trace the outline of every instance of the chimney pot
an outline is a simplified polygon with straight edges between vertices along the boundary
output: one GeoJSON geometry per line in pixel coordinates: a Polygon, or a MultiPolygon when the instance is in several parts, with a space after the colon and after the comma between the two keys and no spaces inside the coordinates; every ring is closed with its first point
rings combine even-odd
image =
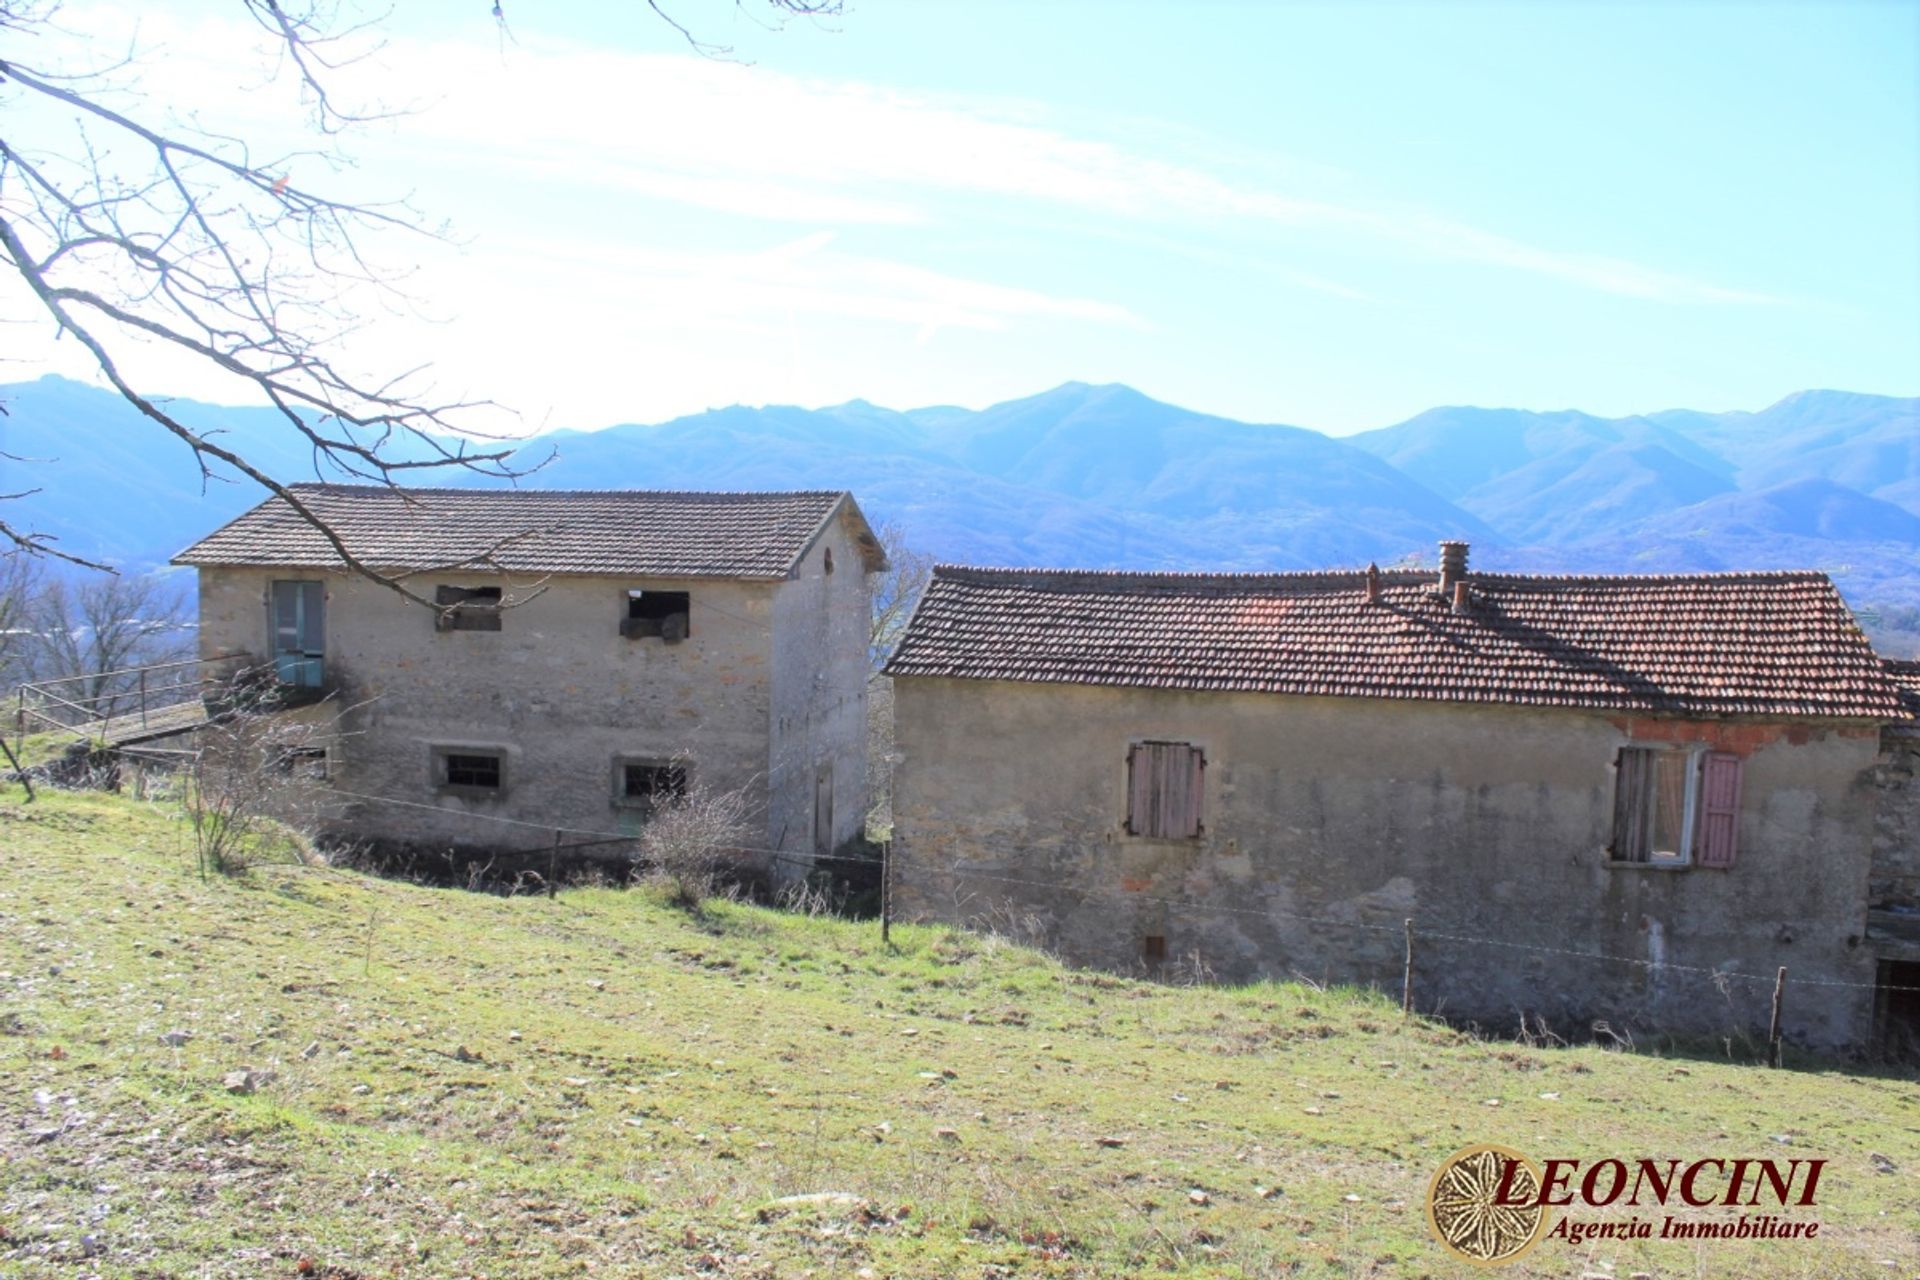
{"type": "Polygon", "coordinates": [[[1370,562],[1366,570],[1365,583],[1366,601],[1370,604],[1376,604],[1380,602],[1381,592],[1380,573],[1376,562],[1370,562]]]}
{"type": "Polygon", "coordinates": [[[1455,585],[1467,578],[1469,545],[1466,541],[1443,540],[1439,543],[1440,553],[1440,580],[1438,586],[1439,594],[1444,598],[1453,596],[1455,585]]]}
{"type": "Polygon", "coordinates": [[[1471,611],[1471,599],[1468,584],[1464,581],[1459,581],[1454,584],[1452,602],[1452,611],[1460,615],[1471,611]]]}

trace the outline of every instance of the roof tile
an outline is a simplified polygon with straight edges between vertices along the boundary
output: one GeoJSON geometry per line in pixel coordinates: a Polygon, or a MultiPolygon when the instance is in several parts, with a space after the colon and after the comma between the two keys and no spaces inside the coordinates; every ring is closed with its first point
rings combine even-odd
{"type": "MultiPolygon", "coordinates": [[[[491,568],[518,573],[774,579],[784,577],[824,522],[848,494],[831,491],[717,493],[622,490],[609,491],[429,489],[305,484],[289,486],[369,566],[384,571],[491,568]]],[[[340,567],[342,560],[320,533],[281,498],[273,497],[186,549],[173,562],[190,565],[340,567]]]]}
{"type": "Polygon", "coordinates": [[[1827,576],[1817,572],[1588,577],[1471,575],[1471,609],[1459,614],[1436,592],[1433,572],[1383,572],[1381,601],[1368,604],[1362,573],[1205,575],[939,567],[887,670],[896,675],[1512,704],[1680,714],[1899,719],[1899,693],[1827,576]]]}

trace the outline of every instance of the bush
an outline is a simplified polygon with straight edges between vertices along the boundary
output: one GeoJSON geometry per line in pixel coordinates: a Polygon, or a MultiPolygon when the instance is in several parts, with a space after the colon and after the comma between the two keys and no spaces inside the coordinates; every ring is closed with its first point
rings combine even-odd
{"type": "Polygon", "coordinates": [[[662,801],[653,812],[637,840],[636,858],[649,878],[664,886],[673,905],[696,908],[713,894],[719,882],[752,852],[748,843],[755,834],[746,790],[716,791],[693,780],[682,794],[662,801]]]}

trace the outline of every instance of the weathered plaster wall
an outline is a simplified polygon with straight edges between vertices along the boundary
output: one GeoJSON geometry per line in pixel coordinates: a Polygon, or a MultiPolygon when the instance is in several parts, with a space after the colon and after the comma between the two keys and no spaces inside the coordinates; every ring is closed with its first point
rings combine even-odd
{"type": "MultiPolygon", "coordinates": [[[[1033,925],[1044,941],[1074,961],[1123,970],[1141,965],[1144,937],[1164,936],[1170,960],[1198,957],[1222,979],[1297,976],[1399,989],[1405,917],[1421,929],[1415,994],[1420,1008],[1510,1027],[1520,1011],[1581,1035],[1599,1018],[1618,1029],[1723,1032],[1764,1027],[1774,966],[1787,964],[1795,977],[1870,983],[1873,968],[1861,940],[1872,824],[1875,733],[1757,725],[1689,726],[1580,714],[1349,699],[1197,694],[903,677],[896,680],[895,885],[901,915],[1033,925]],[[1608,866],[1613,758],[1632,736],[1706,740],[1746,756],[1738,865],[1727,871],[1608,866]],[[1126,749],[1141,738],[1198,742],[1206,751],[1206,831],[1199,841],[1154,841],[1124,835],[1126,749]],[[1767,982],[1732,981],[1723,992],[1679,964],[1765,975],[1767,982]],[[1433,936],[1452,931],[1546,950],[1466,945],[1433,936]],[[1560,951],[1628,956],[1646,964],[1593,961],[1560,951]]],[[[1829,1045],[1861,1040],[1870,1005],[1866,990],[1797,988],[1787,1023],[1795,1038],[1829,1045]]]]}
{"type": "Polygon", "coordinates": [[[1877,773],[1878,791],[1873,855],[1869,891],[1870,906],[1883,909],[1920,913],[1920,776],[1920,737],[1887,735],[1877,773]]]}
{"type": "MultiPolygon", "coordinates": [[[[691,757],[698,776],[716,788],[753,787],[762,813],[770,735],[773,584],[555,577],[540,583],[540,593],[504,614],[502,631],[436,632],[431,611],[361,579],[335,574],[204,568],[199,578],[202,652],[268,652],[268,583],[279,577],[322,578],[328,583],[325,630],[328,676],[340,686],[335,705],[350,708],[331,765],[337,787],[428,806],[365,804],[351,816],[353,830],[392,839],[536,848],[552,838],[544,832],[487,822],[486,816],[596,830],[633,830],[637,813],[612,803],[616,756],[691,757]],[[504,748],[510,753],[505,797],[474,799],[442,794],[434,788],[431,757],[435,744],[504,748]],[[691,635],[679,644],[619,635],[628,588],[691,591],[691,635]]],[[[485,575],[450,573],[417,580],[428,596],[435,584],[500,585],[485,575]]],[[[534,584],[509,582],[508,593],[524,593],[534,584]]]]}
{"type": "MultiPolygon", "coordinates": [[[[778,586],[773,606],[771,743],[768,758],[772,847],[801,859],[814,853],[815,804],[824,782],[832,794],[832,847],[862,832],[867,805],[866,710],[871,582],[858,548],[843,518],[834,520],[802,559],[797,577],[778,586]],[[829,551],[834,565],[832,574],[824,569],[829,551]]],[[[804,863],[783,860],[778,865],[787,877],[804,873],[804,863]]]]}

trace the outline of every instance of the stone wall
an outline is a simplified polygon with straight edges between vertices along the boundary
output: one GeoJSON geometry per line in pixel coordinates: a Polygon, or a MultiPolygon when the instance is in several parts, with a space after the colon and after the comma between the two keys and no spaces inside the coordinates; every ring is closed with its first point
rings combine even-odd
{"type": "Polygon", "coordinates": [[[1870,905],[1875,909],[1913,914],[1920,925],[1920,777],[1920,736],[1886,734],[1876,777],[1878,789],[1872,865],[1868,892],[1870,905]]]}
{"type": "MultiPolygon", "coordinates": [[[[1775,965],[1801,978],[1870,984],[1874,966],[1863,943],[1877,734],[1873,729],[1631,720],[1579,713],[1377,700],[1163,692],[1006,682],[896,678],[895,897],[900,915],[983,922],[1031,934],[1073,961],[1122,971],[1147,966],[1146,939],[1162,939],[1168,964],[1190,961],[1225,980],[1296,977],[1400,990],[1404,918],[1419,929],[1416,998],[1421,1009],[1510,1029],[1522,1012],[1578,1037],[1603,1018],[1616,1030],[1727,1034],[1764,1028],[1775,965]],[[1745,756],[1738,865],[1726,870],[1609,864],[1606,853],[1613,816],[1613,761],[1623,743],[1692,740],[1745,756]],[[1125,834],[1126,758],[1130,743],[1155,739],[1197,743],[1206,751],[1204,832],[1198,840],[1149,840],[1125,834]],[[1681,965],[1756,975],[1716,984],[1681,965]],[[1517,945],[1495,946],[1443,940],[1447,932],[1517,945]]],[[[1871,993],[1838,986],[1792,1002],[1787,1027],[1795,1039],[1828,1046],[1864,1039],[1871,993]]]]}
{"type": "Polygon", "coordinates": [[[430,597],[435,585],[500,585],[526,602],[505,611],[500,631],[436,631],[433,612],[374,584],[345,574],[210,568],[200,571],[201,651],[268,652],[268,585],[277,577],[325,580],[327,673],[335,697],[305,714],[342,716],[329,767],[337,788],[403,803],[358,802],[345,825],[356,833],[396,840],[536,848],[551,841],[550,827],[626,831],[638,829],[639,814],[614,802],[616,759],[689,757],[699,778],[715,788],[751,787],[763,814],[773,684],[771,626],[779,584],[568,577],[535,582],[461,573],[420,576],[415,586],[430,597]],[[446,794],[435,785],[432,754],[436,745],[506,750],[506,794],[482,799],[446,794]],[[691,635],[677,644],[619,634],[629,588],[690,591],[691,635]],[[500,817],[534,825],[523,828],[487,820],[500,817]]]}
{"type": "Polygon", "coordinates": [[[815,803],[829,803],[832,820],[821,828],[829,850],[862,832],[868,802],[866,716],[871,580],[847,523],[841,518],[830,525],[802,559],[796,577],[780,587],[773,610],[771,740],[767,764],[771,810],[769,828],[782,879],[801,876],[816,849],[815,803]]]}

